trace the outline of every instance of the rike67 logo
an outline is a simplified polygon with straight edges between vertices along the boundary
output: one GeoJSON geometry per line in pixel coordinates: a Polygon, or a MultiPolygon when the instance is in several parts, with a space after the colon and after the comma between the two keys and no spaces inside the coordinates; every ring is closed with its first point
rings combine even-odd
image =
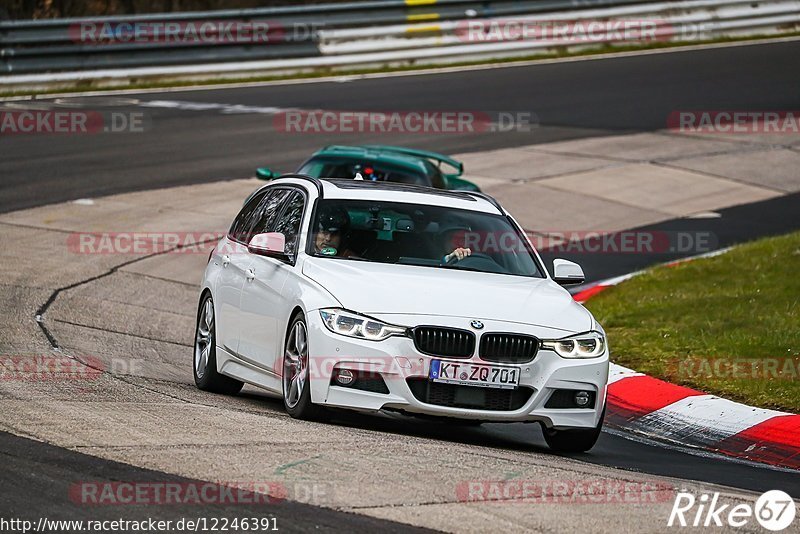
{"type": "Polygon", "coordinates": [[[770,490],[759,496],[754,505],[748,503],[730,504],[721,504],[719,493],[695,495],[685,492],[678,492],[668,520],[668,526],[691,527],[742,527],[752,524],[753,517],[760,526],[769,531],[783,531],[792,525],[796,515],[796,504],[789,494],[779,490],[770,490]]]}

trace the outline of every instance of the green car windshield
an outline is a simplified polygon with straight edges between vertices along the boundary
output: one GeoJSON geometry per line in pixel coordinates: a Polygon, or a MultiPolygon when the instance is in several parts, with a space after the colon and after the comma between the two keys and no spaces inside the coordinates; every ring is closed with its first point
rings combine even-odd
{"type": "Polygon", "coordinates": [[[542,278],[543,272],[525,236],[505,216],[455,208],[395,202],[356,200],[324,199],[318,201],[310,230],[307,253],[314,256],[372,262],[464,270],[542,278]],[[469,249],[469,254],[459,259],[454,252],[458,249],[469,249]]]}
{"type": "Polygon", "coordinates": [[[368,160],[361,160],[346,158],[314,157],[303,165],[297,172],[316,178],[343,178],[350,179],[355,177],[356,173],[360,173],[365,180],[402,183],[426,186],[431,186],[430,181],[425,175],[397,166],[378,163],[374,164],[368,160]]]}

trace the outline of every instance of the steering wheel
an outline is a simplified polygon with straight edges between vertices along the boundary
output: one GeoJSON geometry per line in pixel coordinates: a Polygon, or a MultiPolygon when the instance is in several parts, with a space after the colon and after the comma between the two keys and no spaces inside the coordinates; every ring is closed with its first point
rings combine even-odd
{"type": "Polygon", "coordinates": [[[462,264],[472,258],[479,259],[488,260],[494,262],[493,258],[486,254],[478,252],[474,252],[460,260],[454,255],[449,259],[446,265],[453,265],[457,263],[462,264]]]}
{"type": "Polygon", "coordinates": [[[456,265],[489,272],[502,273],[507,273],[508,271],[495,261],[492,257],[487,254],[478,252],[475,252],[459,261],[456,257],[452,257],[445,265],[456,265]]]}

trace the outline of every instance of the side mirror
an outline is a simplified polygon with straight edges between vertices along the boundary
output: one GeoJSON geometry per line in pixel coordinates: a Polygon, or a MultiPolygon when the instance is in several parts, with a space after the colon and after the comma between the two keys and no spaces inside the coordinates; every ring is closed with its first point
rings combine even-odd
{"type": "Polygon", "coordinates": [[[264,256],[281,257],[286,257],[285,248],[285,238],[284,234],[277,232],[271,232],[267,233],[262,233],[254,235],[250,240],[248,246],[248,251],[251,253],[264,256]]]}
{"type": "Polygon", "coordinates": [[[256,178],[267,181],[271,180],[277,177],[277,174],[270,169],[266,167],[256,168],[256,178]]]}
{"type": "Polygon", "coordinates": [[[562,259],[553,259],[554,273],[554,281],[561,285],[566,285],[579,284],[585,282],[585,276],[581,267],[576,263],[562,259]]]}

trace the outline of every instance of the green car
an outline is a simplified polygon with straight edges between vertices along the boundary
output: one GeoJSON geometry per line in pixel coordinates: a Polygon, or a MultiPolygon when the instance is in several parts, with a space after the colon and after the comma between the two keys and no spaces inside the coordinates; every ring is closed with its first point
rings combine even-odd
{"type": "MultiPolygon", "coordinates": [[[[463,172],[463,164],[447,156],[432,152],[393,146],[372,145],[354,146],[342,146],[332,145],[323,148],[315,153],[297,169],[297,173],[317,178],[354,178],[359,172],[364,180],[397,182],[451,190],[480,191],[479,187],[471,182],[460,178],[463,172]]],[[[256,177],[265,180],[277,178],[280,174],[264,167],[256,170],[256,177]]]]}

